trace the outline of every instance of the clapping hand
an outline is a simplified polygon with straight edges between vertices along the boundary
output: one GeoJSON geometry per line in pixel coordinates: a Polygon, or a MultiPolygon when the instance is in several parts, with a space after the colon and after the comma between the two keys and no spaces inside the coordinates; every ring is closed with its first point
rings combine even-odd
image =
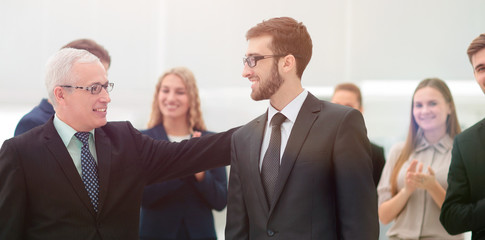
{"type": "Polygon", "coordinates": [[[435,173],[429,165],[428,168],[428,173],[424,173],[422,172],[423,168],[423,163],[418,163],[418,161],[417,160],[413,160],[408,169],[408,171],[406,177],[406,184],[408,184],[415,188],[418,188],[428,190],[436,184],[435,173]]]}

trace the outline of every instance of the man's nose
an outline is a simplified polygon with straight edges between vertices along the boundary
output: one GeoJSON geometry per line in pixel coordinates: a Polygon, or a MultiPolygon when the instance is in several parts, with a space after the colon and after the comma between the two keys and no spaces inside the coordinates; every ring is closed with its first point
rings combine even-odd
{"type": "Polygon", "coordinates": [[[243,67],[242,77],[246,78],[252,75],[252,68],[249,67],[247,63],[244,63],[244,69],[243,67]]]}

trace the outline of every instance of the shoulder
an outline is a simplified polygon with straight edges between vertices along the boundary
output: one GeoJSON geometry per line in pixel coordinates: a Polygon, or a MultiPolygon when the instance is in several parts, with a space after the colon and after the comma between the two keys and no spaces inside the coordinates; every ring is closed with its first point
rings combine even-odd
{"type": "Polygon", "coordinates": [[[402,151],[404,147],[405,143],[406,142],[400,142],[395,144],[390,148],[389,153],[389,162],[392,163],[396,161],[399,155],[402,151]]]}
{"type": "Polygon", "coordinates": [[[376,144],[372,142],[370,142],[372,150],[379,151],[383,151],[383,147],[376,144]]]}
{"type": "Polygon", "coordinates": [[[239,135],[253,132],[257,129],[261,128],[264,129],[264,124],[266,123],[267,113],[266,111],[265,113],[255,118],[246,124],[242,126],[233,133],[233,136],[239,136],[239,135]]]}
{"type": "Polygon", "coordinates": [[[20,135],[32,129],[45,123],[47,121],[43,119],[41,119],[39,115],[35,115],[30,112],[21,118],[21,119],[18,123],[14,132],[14,136],[20,135]]]}
{"type": "Polygon", "coordinates": [[[302,109],[310,109],[314,111],[318,110],[323,112],[334,113],[339,112],[341,113],[350,112],[355,109],[345,106],[337,104],[332,103],[328,101],[319,99],[309,92],[307,97],[304,102],[302,106],[302,109]]]}
{"type": "Polygon", "coordinates": [[[300,110],[298,116],[307,116],[317,114],[319,119],[318,121],[324,121],[327,123],[338,123],[345,119],[359,119],[363,120],[362,114],[357,110],[350,107],[332,103],[328,101],[318,99],[313,94],[309,93],[300,110]]]}
{"type": "MultiPolygon", "coordinates": [[[[204,131],[200,131],[202,136],[213,134],[215,134],[215,132],[206,130],[204,131]]],[[[198,131],[200,130],[195,130],[198,131]]]]}
{"type": "Polygon", "coordinates": [[[482,120],[476,123],[470,127],[465,130],[461,133],[456,136],[455,137],[455,141],[465,141],[468,139],[470,139],[471,140],[479,137],[479,131],[482,130],[483,130],[485,123],[485,119],[482,119],[482,120]]]}
{"type": "Polygon", "coordinates": [[[27,131],[37,126],[41,125],[45,123],[53,116],[54,112],[55,111],[49,112],[45,111],[40,108],[40,105],[35,107],[29,112],[22,117],[17,125],[15,132],[15,135],[18,135],[27,131]]]}
{"type": "Polygon", "coordinates": [[[132,124],[128,121],[121,121],[119,122],[109,122],[105,125],[99,128],[95,128],[95,139],[97,143],[100,142],[100,143],[109,144],[114,147],[120,148],[124,151],[128,149],[133,148],[141,149],[147,143],[146,141],[152,138],[143,134],[132,126],[132,124]]]}
{"type": "Polygon", "coordinates": [[[391,146],[390,151],[391,152],[401,152],[404,147],[405,143],[406,142],[398,142],[391,146]]]}
{"type": "Polygon", "coordinates": [[[109,122],[105,125],[99,128],[102,132],[109,136],[121,136],[126,135],[130,133],[141,134],[138,130],[135,129],[129,121],[119,121],[117,122],[109,122]]]}
{"type": "Polygon", "coordinates": [[[384,157],[384,148],[381,146],[375,144],[371,142],[370,141],[371,147],[371,151],[373,156],[380,156],[384,157]]]}
{"type": "Polygon", "coordinates": [[[48,127],[49,122],[45,124],[33,127],[33,128],[21,134],[9,139],[10,143],[14,145],[18,145],[22,148],[28,147],[30,150],[36,146],[40,146],[40,144],[43,144],[45,139],[51,138],[58,135],[51,121],[48,127]]]}
{"type": "Polygon", "coordinates": [[[159,139],[163,139],[167,140],[169,138],[166,136],[166,132],[164,128],[163,124],[159,124],[151,128],[144,130],[139,131],[143,134],[145,134],[153,138],[159,139]]]}

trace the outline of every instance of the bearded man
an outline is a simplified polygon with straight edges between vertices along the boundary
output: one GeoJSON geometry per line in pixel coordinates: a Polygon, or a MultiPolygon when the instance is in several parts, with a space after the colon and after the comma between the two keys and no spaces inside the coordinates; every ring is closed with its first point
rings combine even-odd
{"type": "Polygon", "coordinates": [[[225,239],[378,239],[379,230],[376,193],[373,177],[373,168],[370,156],[370,146],[363,117],[359,111],[352,108],[319,100],[301,86],[301,78],[304,70],[310,60],[312,52],[312,41],[305,26],[291,18],[283,17],[264,21],[249,30],[246,36],[248,44],[242,75],[252,83],[251,97],[256,101],[268,99],[270,104],[267,111],[235,132],[232,137],[231,156],[231,168],[229,184],[227,217],[225,239]]]}

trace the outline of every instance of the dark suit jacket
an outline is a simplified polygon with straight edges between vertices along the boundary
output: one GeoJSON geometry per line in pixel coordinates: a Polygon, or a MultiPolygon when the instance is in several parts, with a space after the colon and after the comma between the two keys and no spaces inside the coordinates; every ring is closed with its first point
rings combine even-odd
{"type": "Polygon", "coordinates": [[[37,126],[43,125],[45,123],[53,116],[55,112],[52,105],[48,101],[47,99],[42,99],[38,106],[34,107],[30,112],[23,116],[17,125],[16,130],[15,128],[14,137],[21,134],[37,126]]]}
{"type": "Polygon", "coordinates": [[[455,137],[452,152],[452,159],[448,175],[448,187],[445,199],[441,209],[440,221],[446,230],[451,234],[456,234],[468,231],[472,231],[472,240],[485,239],[485,119],[484,119],[455,137]]]}
{"type": "MultiPolygon", "coordinates": [[[[203,182],[198,182],[193,175],[184,178],[166,181],[161,183],[157,183],[146,187],[143,194],[140,216],[140,239],[175,239],[179,230],[188,233],[191,239],[217,239],[214,223],[212,209],[221,210],[225,208],[227,201],[227,176],[225,167],[221,167],[206,171],[203,182]]],[[[155,139],[165,140],[169,140],[162,123],[150,129],[141,132],[155,139]]],[[[202,131],[202,136],[213,133],[202,131]]]]}
{"type": "Polygon", "coordinates": [[[373,177],[376,188],[378,184],[382,173],[383,168],[385,164],[384,150],[382,147],[375,144],[371,142],[371,157],[373,165],[373,177]]]}
{"type": "Polygon", "coordinates": [[[302,107],[295,122],[284,152],[275,190],[275,200],[268,208],[260,176],[259,163],[261,147],[267,114],[263,114],[234,133],[232,145],[226,229],[226,239],[292,239],[323,239],[327,240],[342,239],[377,240],[379,233],[376,192],[372,174],[372,163],[370,157],[370,147],[362,115],[358,111],[351,108],[322,101],[309,94],[302,107]]]}
{"type": "Polygon", "coordinates": [[[19,239],[73,240],[104,239],[138,239],[139,235],[138,230],[141,198],[145,185],[193,174],[200,171],[229,164],[231,131],[223,133],[176,143],[154,140],[134,129],[129,122],[113,122],[95,130],[95,139],[100,187],[98,208],[100,212],[95,213],[83,183],[66,148],[54,127],[52,118],[45,124],[17,137],[5,141],[0,151],[0,239],[14,240],[19,239]]]}

